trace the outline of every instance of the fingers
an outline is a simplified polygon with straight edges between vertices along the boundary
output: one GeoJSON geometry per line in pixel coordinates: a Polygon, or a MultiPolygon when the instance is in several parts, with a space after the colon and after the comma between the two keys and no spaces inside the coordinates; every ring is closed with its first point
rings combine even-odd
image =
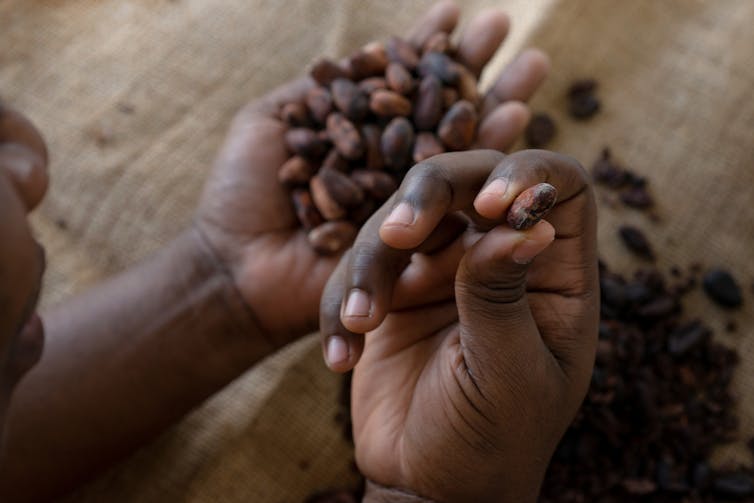
{"type": "Polygon", "coordinates": [[[485,96],[482,108],[482,116],[489,114],[501,103],[513,100],[527,102],[545,79],[550,69],[549,57],[543,52],[537,49],[527,49],[517,56],[502,72],[485,96]]]}
{"type": "Polygon", "coordinates": [[[531,114],[529,109],[525,104],[515,101],[510,101],[497,107],[483,119],[479,127],[476,147],[501,151],[505,151],[512,146],[525,129],[530,119],[531,114]]]}
{"type": "Polygon", "coordinates": [[[494,55],[508,33],[510,22],[509,17],[494,8],[484,11],[471,21],[465,29],[458,45],[457,58],[464,64],[478,77],[481,73],[484,67],[494,55]]]}
{"type": "Polygon", "coordinates": [[[47,151],[45,143],[37,129],[22,115],[10,109],[0,105],[0,167],[11,180],[22,199],[28,212],[33,210],[41,201],[48,187],[47,158],[47,151]]]}
{"type": "Polygon", "coordinates": [[[449,34],[454,30],[460,15],[460,11],[457,5],[451,1],[441,1],[436,4],[425,13],[416,23],[407,36],[408,41],[416,47],[422,47],[429,37],[438,32],[444,32],[449,34]]]}

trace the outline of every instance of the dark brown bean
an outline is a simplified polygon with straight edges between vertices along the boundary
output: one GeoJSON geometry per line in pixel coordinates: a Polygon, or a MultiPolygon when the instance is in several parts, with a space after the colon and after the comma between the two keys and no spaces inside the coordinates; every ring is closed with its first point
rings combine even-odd
{"type": "Polygon", "coordinates": [[[507,221],[512,228],[516,230],[526,230],[532,227],[548,214],[555,204],[557,200],[557,191],[555,187],[547,183],[540,183],[525,190],[518,195],[509,208],[507,215],[507,221]]]}

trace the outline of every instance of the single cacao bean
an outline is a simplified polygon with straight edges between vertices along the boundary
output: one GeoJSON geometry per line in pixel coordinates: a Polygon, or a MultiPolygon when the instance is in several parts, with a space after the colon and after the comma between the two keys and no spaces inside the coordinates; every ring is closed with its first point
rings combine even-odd
{"type": "Polygon", "coordinates": [[[390,88],[399,94],[406,95],[411,93],[414,89],[416,84],[410,72],[402,65],[396,62],[391,62],[386,69],[386,80],[390,88]]]}
{"type": "Polygon", "coordinates": [[[507,214],[507,221],[512,228],[516,230],[526,230],[532,227],[548,214],[555,204],[557,200],[557,191],[555,187],[547,183],[540,183],[525,190],[519,194],[513,202],[507,214]]]}
{"type": "Polygon", "coordinates": [[[324,219],[314,204],[311,194],[307,189],[295,189],[291,195],[294,206],[295,212],[299,221],[304,229],[309,230],[323,223],[324,219]]]}
{"type": "Polygon", "coordinates": [[[278,173],[278,178],[281,183],[288,185],[294,185],[303,184],[309,181],[316,171],[316,166],[308,160],[300,156],[293,156],[280,166],[278,173]]]}
{"type": "Polygon", "coordinates": [[[318,136],[317,132],[308,128],[295,128],[288,130],[285,134],[285,142],[288,150],[295,154],[311,159],[320,157],[325,153],[326,145],[318,136]]]}
{"type": "Polygon", "coordinates": [[[428,38],[424,44],[422,49],[424,53],[432,52],[445,53],[451,52],[451,43],[449,35],[445,32],[437,32],[428,38]]]}
{"type": "Polygon", "coordinates": [[[473,105],[467,101],[462,100],[455,103],[446,113],[442,119],[438,128],[438,136],[446,147],[451,150],[464,150],[470,147],[473,141],[475,135],[477,122],[477,114],[473,105]]]}
{"type": "Polygon", "coordinates": [[[418,74],[422,77],[429,75],[434,75],[445,84],[450,85],[456,85],[460,77],[460,65],[454,62],[451,58],[444,54],[436,52],[428,52],[423,55],[417,67],[418,74]]]}
{"type": "Polygon", "coordinates": [[[315,121],[319,124],[325,124],[327,117],[331,112],[333,108],[333,100],[330,91],[324,87],[314,87],[307,92],[306,101],[309,112],[315,121]]]}
{"type": "Polygon", "coordinates": [[[349,65],[353,79],[360,80],[370,77],[381,75],[384,73],[388,63],[388,59],[384,45],[380,42],[372,42],[353,54],[349,59],[349,65]]]}
{"type": "Polygon", "coordinates": [[[428,158],[445,152],[445,150],[442,144],[434,134],[430,132],[420,132],[417,136],[413,151],[413,162],[418,163],[428,158]]]}
{"type": "Polygon", "coordinates": [[[401,64],[409,70],[413,71],[417,67],[419,60],[418,54],[412,45],[406,41],[398,37],[392,36],[385,45],[386,53],[389,61],[397,62],[401,64]]]}
{"type": "Polygon", "coordinates": [[[346,214],[346,209],[335,200],[319,174],[317,174],[310,180],[310,190],[314,204],[321,214],[327,220],[337,220],[343,218],[346,214]]]}
{"type": "Polygon", "coordinates": [[[305,104],[297,102],[292,102],[284,105],[281,109],[280,116],[282,120],[292,127],[307,127],[311,125],[311,122],[307,108],[305,104]]]}
{"type": "Polygon", "coordinates": [[[384,162],[381,149],[381,142],[382,132],[378,126],[372,124],[369,124],[362,126],[361,131],[366,153],[366,168],[372,170],[378,170],[384,168],[384,162]]]}
{"type": "Polygon", "coordinates": [[[411,124],[405,117],[396,117],[387,125],[382,135],[381,142],[381,149],[386,165],[390,167],[395,171],[401,171],[407,168],[410,161],[412,148],[414,141],[414,132],[411,124]]]}
{"type": "Polygon", "coordinates": [[[371,77],[366,79],[365,79],[358,83],[359,89],[364,93],[368,95],[379,89],[387,89],[387,82],[385,78],[381,77],[371,77]]]}
{"type": "Polygon", "coordinates": [[[440,80],[431,74],[422,79],[418,91],[414,109],[413,120],[418,130],[432,130],[436,127],[442,116],[443,108],[443,101],[442,86],[440,80]]]}
{"type": "Polygon", "coordinates": [[[333,113],[328,116],[326,127],[328,135],[338,152],[345,158],[351,160],[355,160],[361,157],[364,152],[364,145],[357,129],[346,117],[339,113],[333,113]]]}
{"type": "Polygon", "coordinates": [[[326,87],[336,79],[341,78],[350,78],[349,71],[337,63],[327,58],[324,58],[314,63],[310,71],[311,77],[319,84],[326,87]]]}
{"type": "Polygon", "coordinates": [[[364,200],[364,192],[360,186],[355,183],[349,176],[339,171],[333,169],[321,168],[317,174],[317,176],[332,199],[342,207],[347,208],[358,206],[364,200]]]}
{"type": "Polygon", "coordinates": [[[457,68],[459,76],[457,86],[459,94],[461,99],[468,101],[475,106],[478,106],[480,102],[480,97],[478,89],[478,83],[477,79],[472,72],[462,65],[457,65],[457,68]]]}
{"type": "Polygon", "coordinates": [[[336,148],[332,148],[328,153],[323,160],[321,165],[321,169],[332,169],[337,171],[344,172],[344,173],[348,171],[348,164],[346,160],[340,155],[336,148]]]}
{"type": "Polygon", "coordinates": [[[377,90],[370,96],[369,106],[372,112],[376,115],[383,117],[406,116],[411,115],[411,102],[405,97],[393,91],[387,90],[377,90]]]}
{"type": "Polygon", "coordinates": [[[362,120],[367,113],[369,106],[369,99],[353,82],[347,79],[338,78],[333,81],[330,88],[335,106],[351,120],[358,121],[362,120]]]}
{"type": "Polygon", "coordinates": [[[442,89],[443,107],[446,110],[450,109],[460,98],[458,90],[452,87],[445,87],[442,89]]]}
{"type": "Polygon", "coordinates": [[[331,222],[326,222],[309,231],[308,236],[309,243],[318,252],[324,254],[335,254],[347,248],[353,241],[357,233],[357,229],[352,223],[345,221],[335,221],[331,222]]]}
{"type": "Polygon", "coordinates": [[[356,169],[351,174],[351,179],[369,195],[380,202],[384,201],[394,193],[398,186],[395,178],[386,172],[367,169],[356,169]]]}

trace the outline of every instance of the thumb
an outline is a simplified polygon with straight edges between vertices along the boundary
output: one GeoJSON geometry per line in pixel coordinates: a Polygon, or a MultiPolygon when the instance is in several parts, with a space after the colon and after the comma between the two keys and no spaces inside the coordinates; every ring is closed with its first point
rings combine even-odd
{"type": "Polygon", "coordinates": [[[545,221],[541,221],[528,231],[517,231],[505,226],[499,226],[486,233],[467,251],[460,264],[456,278],[456,300],[458,308],[462,352],[469,372],[481,387],[487,382],[492,386],[500,382],[519,382],[522,375],[531,375],[531,368],[548,351],[542,339],[529,307],[526,296],[526,280],[530,262],[554,241],[555,231],[552,225],[545,221]]]}

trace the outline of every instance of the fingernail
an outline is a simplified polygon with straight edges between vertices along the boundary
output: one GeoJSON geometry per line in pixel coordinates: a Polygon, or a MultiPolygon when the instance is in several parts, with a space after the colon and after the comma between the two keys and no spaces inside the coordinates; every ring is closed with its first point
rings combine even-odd
{"type": "Polygon", "coordinates": [[[545,239],[525,239],[515,246],[511,255],[513,261],[518,264],[525,265],[529,263],[539,254],[550,245],[550,243],[554,240],[554,236],[549,236],[545,239]]]}
{"type": "Polygon", "coordinates": [[[479,196],[490,197],[494,197],[499,199],[503,199],[506,193],[509,184],[507,179],[497,178],[488,185],[480,192],[479,196]]]}
{"type": "Polygon", "coordinates": [[[407,202],[402,202],[394,208],[382,225],[398,225],[407,226],[413,224],[415,218],[413,208],[407,202]]]}
{"type": "Polygon", "coordinates": [[[343,337],[335,335],[329,337],[326,346],[326,354],[328,365],[332,366],[344,362],[348,359],[348,349],[347,344],[343,337]]]}
{"type": "Polygon", "coordinates": [[[365,317],[369,316],[371,303],[369,296],[366,292],[358,288],[354,288],[349,293],[344,312],[345,317],[365,317]]]}

